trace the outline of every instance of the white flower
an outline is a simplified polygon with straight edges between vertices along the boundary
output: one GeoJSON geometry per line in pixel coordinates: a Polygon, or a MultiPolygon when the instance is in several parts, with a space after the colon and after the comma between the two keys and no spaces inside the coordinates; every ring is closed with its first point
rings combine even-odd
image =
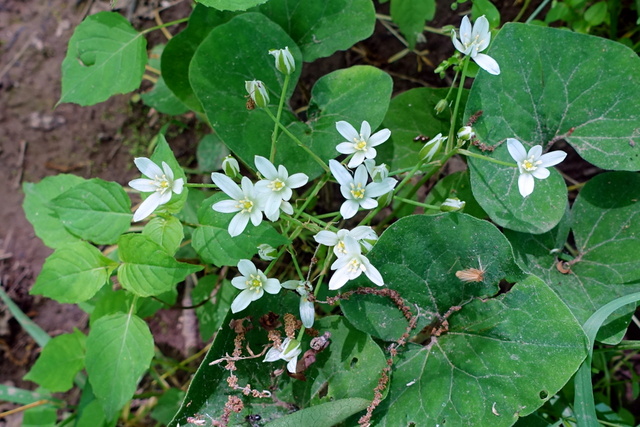
{"type": "Polygon", "coordinates": [[[277,279],[268,279],[262,271],[257,269],[251,261],[243,259],[238,262],[238,270],[242,275],[232,279],[232,284],[235,288],[243,290],[234,300],[231,305],[231,309],[233,313],[239,312],[247,307],[251,302],[260,298],[266,292],[272,294],[276,294],[281,290],[281,285],[277,279]]]}
{"type": "Polygon", "coordinates": [[[275,67],[282,73],[287,75],[292,74],[295,70],[295,62],[293,57],[287,46],[283,49],[270,49],[269,54],[273,55],[275,59],[275,67]]]}
{"type": "Polygon", "coordinates": [[[235,178],[240,173],[240,167],[238,162],[233,156],[229,155],[224,158],[222,165],[222,169],[225,174],[231,178],[235,178]]]}
{"type": "Polygon", "coordinates": [[[517,139],[511,138],[507,138],[507,147],[510,154],[517,163],[520,174],[518,180],[518,185],[520,194],[525,197],[532,193],[534,189],[534,178],[545,179],[551,174],[547,168],[558,164],[564,160],[567,154],[560,150],[548,153],[542,155],[542,145],[536,145],[531,148],[528,153],[523,145],[517,139]]]}
{"type": "Polygon", "coordinates": [[[150,179],[142,178],[131,180],[128,185],[134,189],[143,192],[153,192],[141,204],[134,214],[133,221],[136,222],[145,218],[155,211],[157,207],[168,202],[172,198],[172,193],[181,194],[183,190],[184,182],[183,178],[175,179],[173,172],[166,162],[162,161],[162,169],[148,158],[142,157],[134,158],[134,162],[141,173],[150,179]]]}
{"type": "Polygon", "coordinates": [[[284,288],[294,290],[300,295],[300,305],[299,303],[300,318],[305,328],[310,328],[314,325],[315,311],[314,305],[308,298],[311,291],[312,290],[311,285],[308,281],[298,280],[291,280],[280,284],[284,288]]]}
{"type": "Polygon", "coordinates": [[[254,226],[258,226],[262,220],[263,201],[256,192],[253,184],[247,177],[243,177],[241,181],[241,188],[227,176],[219,173],[212,173],[212,180],[221,190],[234,200],[224,200],[216,203],[211,207],[216,211],[226,213],[238,212],[231,221],[228,228],[229,234],[234,237],[242,233],[250,220],[254,226]]]}
{"type": "Polygon", "coordinates": [[[462,140],[464,141],[468,141],[475,137],[475,133],[472,127],[470,126],[463,126],[458,130],[457,134],[457,138],[462,140]]]}
{"type": "Polygon", "coordinates": [[[378,237],[374,230],[370,227],[366,226],[358,226],[351,230],[340,230],[336,233],[326,230],[321,231],[314,236],[316,242],[329,247],[333,247],[334,254],[338,257],[344,256],[347,252],[344,241],[347,236],[349,236],[359,242],[368,252],[372,247],[372,242],[377,241],[378,237]]]}
{"type": "Polygon", "coordinates": [[[391,132],[387,129],[383,129],[371,136],[371,127],[367,121],[362,121],[360,133],[350,124],[344,121],[338,121],[336,124],[336,129],[347,141],[341,143],[336,147],[337,151],[343,154],[350,154],[355,153],[349,162],[347,167],[352,168],[361,164],[366,159],[374,159],[377,153],[374,147],[383,143],[390,137],[391,132]]]}
{"type": "Polygon", "coordinates": [[[329,160],[330,170],[340,185],[340,189],[342,194],[346,199],[339,210],[344,219],[352,218],[357,212],[360,206],[366,209],[372,209],[378,206],[378,202],[372,198],[377,197],[387,193],[395,187],[397,181],[392,178],[387,178],[383,182],[366,184],[368,176],[365,165],[361,165],[357,168],[353,177],[340,163],[335,160],[329,160]]]}
{"type": "Polygon", "coordinates": [[[387,165],[383,163],[379,165],[375,165],[375,160],[371,159],[366,159],[364,163],[371,178],[375,182],[381,182],[388,178],[389,172],[387,165]]]}
{"type": "Polygon", "coordinates": [[[421,159],[429,162],[438,151],[442,145],[449,137],[443,136],[442,137],[442,133],[440,133],[426,143],[420,151],[419,155],[421,159]]]}
{"type": "Polygon", "coordinates": [[[268,244],[261,244],[257,246],[258,250],[258,255],[262,261],[271,261],[275,259],[276,259],[277,254],[277,250],[270,245],[268,244]]]}
{"type": "Polygon", "coordinates": [[[279,165],[277,171],[273,164],[267,159],[261,156],[255,156],[255,164],[258,170],[265,179],[259,181],[256,185],[256,190],[262,194],[265,198],[265,204],[264,208],[265,214],[270,221],[277,221],[279,216],[279,210],[281,209],[289,214],[293,213],[293,209],[289,203],[284,204],[281,202],[287,202],[292,196],[292,189],[298,188],[304,185],[308,182],[308,176],[303,173],[297,173],[289,176],[287,169],[283,165],[279,165]]]}
{"type": "Polygon", "coordinates": [[[251,98],[257,107],[262,108],[266,107],[270,102],[269,95],[265,86],[263,82],[258,80],[254,80],[250,81],[245,81],[245,88],[251,98]]]}
{"type": "Polygon", "coordinates": [[[444,212],[453,212],[462,210],[465,206],[467,202],[461,200],[457,198],[448,198],[440,205],[440,210],[444,212]]]}
{"type": "Polygon", "coordinates": [[[456,37],[455,30],[452,30],[452,41],[456,49],[465,55],[469,56],[482,68],[491,74],[496,75],[500,75],[500,68],[498,63],[491,57],[485,54],[478,53],[484,50],[490,45],[491,35],[489,28],[489,23],[484,15],[477,19],[472,28],[468,16],[463,17],[460,29],[460,42],[456,37]]]}
{"type": "Polygon", "coordinates": [[[344,240],[346,252],[344,256],[340,257],[331,265],[331,269],[336,271],[331,278],[329,282],[329,289],[333,290],[341,288],[347,281],[352,280],[360,276],[363,271],[373,283],[379,286],[384,286],[384,280],[379,272],[361,252],[360,246],[356,240],[348,235],[344,240]]]}
{"type": "Polygon", "coordinates": [[[273,362],[281,359],[287,361],[287,370],[291,373],[296,373],[297,357],[301,353],[300,342],[294,339],[286,338],[279,347],[272,347],[267,353],[263,362],[273,362]]]}

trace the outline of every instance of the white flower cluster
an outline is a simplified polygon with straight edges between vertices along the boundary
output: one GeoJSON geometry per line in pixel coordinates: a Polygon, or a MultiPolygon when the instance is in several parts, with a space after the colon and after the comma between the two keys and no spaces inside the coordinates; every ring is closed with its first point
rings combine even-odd
{"type": "Polygon", "coordinates": [[[221,173],[212,173],[212,181],[232,200],[224,200],[216,203],[211,207],[216,211],[223,213],[237,213],[229,224],[228,231],[232,237],[240,235],[245,229],[249,221],[257,227],[263,219],[263,213],[270,221],[277,221],[281,211],[293,215],[293,206],[288,202],[292,196],[292,190],[307,184],[308,176],[303,173],[297,173],[290,176],[286,168],[281,165],[277,168],[267,159],[261,156],[255,156],[255,166],[264,178],[259,181],[254,185],[248,177],[242,177],[241,185],[236,184],[232,179],[221,173]]]}

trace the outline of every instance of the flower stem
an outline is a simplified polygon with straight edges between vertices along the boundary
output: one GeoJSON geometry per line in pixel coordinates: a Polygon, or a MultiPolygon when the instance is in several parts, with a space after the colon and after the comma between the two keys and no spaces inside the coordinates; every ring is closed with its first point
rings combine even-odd
{"type": "Polygon", "coordinates": [[[484,160],[492,162],[500,165],[517,168],[518,166],[517,164],[508,162],[502,161],[492,158],[476,153],[474,153],[465,149],[458,149],[453,153],[455,153],[484,160]]]}
{"type": "Polygon", "coordinates": [[[282,131],[292,139],[297,145],[308,153],[327,173],[330,173],[330,170],[327,164],[316,155],[310,148],[306,146],[285,127],[278,120],[268,108],[263,109],[282,131]]]}
{"type": "Polygon", "coordinates": [[[272,139],[270,155],[270,160],[272,164],[275,160],[276,148],[276,142],[278,134],[278,124],[280,124],[280,121],[285,99],[286,94],[288,86],[290,80],[290,76],[291,75],[287,74],[284,81],[281,94],[277,112],[276,115],[274,129],[272,133],[272,139]]]}
{"type": "Polygon", "coordinates": [[[453,149],[454,138],[456,131],[456,121],[462,95],[464,88],[465,79],[470,57],[466,56],[464,60],[463,67],[458,88],[456,100],[450,122],[450,129],[445,152],[448,153],[453,149]]]}
{"type": "Polygon", "coordinates": [[[439,210],[440,208],[439,206],[431,205],[408,199],[396,196],[394,196],[394,199],[405,203],[425,208],[426,209],[430,209],[439,210]]]}
{"type": "Polygon", "coordinates": [[[183,185],[186,187],[199,188],[219,188],[214,184],[203,184],[191,183],[187,183],[183,185]]]}
{"type": "Polygon", "coordinates": [[[144,30],[140,32],[140,36],[148,33],[152,31],[164,28],[186,22],[189,20],[189,17],[185,17],[187,18],[182,18],[177,20],[161,24],[144,30]]]}

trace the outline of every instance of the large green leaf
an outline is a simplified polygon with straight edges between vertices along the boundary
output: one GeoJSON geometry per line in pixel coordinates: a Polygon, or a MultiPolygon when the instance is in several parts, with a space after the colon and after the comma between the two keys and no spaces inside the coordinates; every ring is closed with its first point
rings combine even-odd
{"type": "MultiPolygon", "coordinates": [[[[308,123],[294,122],[289,127],[289,131],[326,162],[340,155],[335,147],[344,139],[336,129],[336,122],[342,120],[349,122],[359,131],[362,121],[368,121],[373,131],[378,128],[387,111],[392,90],[392,79],[388,74],[376,68],[368,66],[355,66],[350,68],[334,71],[318,79],[312,90],[312,96],[307,114],[309,118],[308,123]]],[[[276,157],[276,161],[290,166],[294,170],[302,170],[312,178],[319,175],[322,171],[321,167],[311,159],[307,153],[294,144],[288,135],[282,134],[278,140],[276,157]]],[[[383,154],[376,158],[386,159],[383,154]]],[[[382,149],[384,145],[377,147],[382,149]]]]}
{"type": "MultiPolygon", "coordinates": [[[[246,98],[245,81],[256,79],[263,81],[270,93],[271,105],[276,105],[282,90],[283,75],[275,69],[273,56],[269,55],[269,49],[288,47],[297,63],[301,64],[301,54],[294,42],[280,27],[260,13],[245,13],[222,25],[215,27],[202,42],[194,54],[189,71],[189,79],[195,93],[202,105],[210,123],[227,146],[247,164],[253,167],[255,154],[269,157],[271,142],[271,136],[274,126],[273,121],[260,109],[246,110],[246,98]],[[257,27],[260,29],[260,37],[255,36],[257,27]]],[[[297,67],[296,71],[292,74],[286,98],[290,97],[299,77],[301,67],[297,67]]],[[[284,112],[282,123],[286,125],[294,119],[291,113],[284,112]]],[[[275,115],[276,106],[270,107],[275,115]]]]}
{"type": "Polygon", "coordinates": [[[73,385],[73,380],[75,376],[84,366],[86,337],[82,332],[76,329],[73,333],[67,334],[63,334],[51,339],[43,349],[35,364],[23,379],[35,382],[41,386],[52,392],[64,392],[69,390],[73,385]]]}
{"type": "MultiPolygon", "coordinates": [[[[640,251],[640,213],[637,205],[640,198],[640,176],[634,173],[622,172],[612,172],[599,175],[589,181],[581,191],[573,206],[571,213],[555,228],[546,234],[534,235],[506,231],[506,235],[513,245],[518,263],[527,270],[545,280],[568,306],[581,324],[599,308],[614,299],[640,290],[640,260],[637,255],[640,251]],[[564,247],[568,240],[571,227],[576,251],[570,266],[557,266],[564,247]]],[[[625,331],[635,306],[629,306],[614,313],[599,332],[598,339],[608,343],[617,343],[625,331]]]]}
{"type": "Polygon", "coordinates": [[[97,244],[113,244],[129,228],[132,216],[130,199],[119,184],[95,178],[72,187],[52,200],[49,205],[54,211],[68,231],[81,238],[97,244]]]}
{"type": "Polygon", "coordinates": [[[200,224],[193,233],[191,244],[203,261],[219,266],[235,266],[240,259],[251,259],[258,251],[258,246],[265,243],[275,247],[288,243],[287,239],[281,235],[265,220],[257,227],[249,223],[243,233],[232,238],[228,231],[228,226],[235,214],[220,213],[213,210],[212,205],[221,200],[229,198],[223,193],[219,193],[203,201],[198,211],[198,217],[200,224]]]}
{"type": "MultiPolygon", "coordinates": [[[[168,88],[162,75],[160,75],[151,90],[141,94],[142,101],[148,106],[164,114],[173,115],[179,115],[188,112],[188,107],[168,88]]],[[[161,71],[161,56],[164,49],[165,45],[159,44],[152,49],[149,59],[149,66],[161,71]]]]}
{"type": "Polygon", "coordinates": [[[398,26],[407,40],[410,49],[414,49],[419,35],[424,32],[425,21],[429,21],[433,19],[436,9],[436,4],[435,0],[392,0],[390,11],[392,19],[398,26]]]}
{"type": "Polygon", "coordinates": [[[146,39],[134,29],[126,18],[115,12],[100,12],[86,18],[75,30],[69,42],[66,56],[62,64],[62,94],[59,103],[72,102],[85,106],[99,103],[118,93],[126,93],[139,88],[147,61],[146,48],[146,39]]]}
{"type": "Polygon", "coordinates": [[[247,9],[266,2],[269,0],[199,0],[199,3],[217,9],[221,10],[238,11],[243,11],[247,9]]]}
{"type": "MultiPolygon", "coordinates": [[[[586,160],[602,168],[626,170],[640,170],[640,152],[638,124],[640,112],[640,60],[632,50],[612,41],[558,29],[509,23],[505,25],[496,38],[489,53],[500,64],[501,73],[498,77],[480,72],[471,90],[465,116],[469,116],[479,111],[484,112],[475,126],[481,140],[489,144],[497,144],[510,137],[516,137],[529,147],[540,143],[546,151],[552,141],[564,138],[586,160]]],[[[537,180],[534,193],[524,200],[517,194],[517,170],[472,158],[470,162],[474,193],[485,210],[497,224],[517,231],[540,233],[550,230],[562,218],[566,193],[559,175],[554,171],[548,180],[537,180]]],[[[512,161],[502,145],[492,154],[498,159],[512,161]]]]}
{"type": "Polygon", "coordinates": [[[230,285],[229,281],[222,279],[215,275],[208,275],[199,279],[197,285],[192,291],[191,296],[193,305],[197,306],[195,311],[198,319],[198,329],[203,342],[208,341],[214,334],[221,327],[233,300],[237,294],[237,289],[230,285]],[[218,290],[214,292],[216,285],[220,286],[218,290]]]}
{"type": "Polygon", "coordinates": [[[139,296],[155,296],[170,291],[178,283],[184,280],[187,275],[203,270],[203,266],[178,262],[173,256],[169,255],[165,249],[146,235],[138,234],[126,234],[121,237],[118,242],[119,247],[118,254],[123,263],[118,270],[118,280],[124,288],[139,296]]]}
{"type": "Polygon", "coordinates": [[[176,217],[170,216],[172,217],[155,217],[145,225],[142,234],[148,236],[155,242],[164,247],[168,254],[174,255],[181,243],[184,236],[183,227],[180,221],[176,217]]]}
{"type": "Polygon", "coordinates": [[[73,187],[85,181],[84,179],[75,175],[61,174],[59,175],[47,177],[38,183],[23,183],[23,190],[25,194],[23,205],[26,217],[33,226],[36,234],[47,246],[55,249],[71,242],[77,242],[79,238],[70,233],[64,226],[49,204],[51,200],[73,187]]]}
{"type": "Polygon", "coordinates": [[[189,81],[189,66],[196,49],[213,28],[226,22],[233,17],[235,13],[218,11],[198,3],[191,14],[187,28],[172,38],[168,43],[163,51],[161,59],[161,70],[163,78],[168,88],[186,105],[192,110],[202,112],[202,107],[195,95],[189,81]]]}
{"type": "Polygon", "coordinates": [[[528,276],[507,293],[488,300],[475,299],[449,318],[447,331],[439,337],[432,336],[430,342],[423,346],[412,344],[401,354],[395,366],[387,399],[383,402],[377,414],[381,426],[426,425],[484,426],[491,427],[510,426],[521,416],[529,415],[556,393],[569,379],[578,368],[586,355],[586,337],[570,311],[542,281],[534,276],[528,276]]]}
{"type": "Polygon", "coordinates": [[[154,353],[154,341],[147,325],[142,319],[130,313],[117,313],[102,317],[93,323],[91,330],[87,339],[86,368],[94,393],[102,405],[108,419],[112,419],[115,415],[134,394],[139,380],[142,375],[148,368],[154,353]]]}
{"type": "MultiPolygon", "coordinates": [[[[436,114],[435,107],[438,102],[447,96],[448,89],[416,88],[405,92],[393,98],[389,105],[389,109],[384,118],[383,127],[389,128],[392,132],[390,140],[377,148],[382,159],[388,162],[391,170],[396,170],[415,166],[417,156],[426,141],[415,141],[416,137],[421,136],[430,139],[440,133],[446,136],[449,132],[452,111],[448,108],[440,114],[436,114]]],[[[460,111],[456,120],[456,128],[462,124],[462,112],[460,111]]],[[[461,103],[465,103],[469,92],[463,89],[461,103]]]]}
{"type": "Polygon", "coordinates": [[[269,423],[269,427],[297,427],[301,426],[310,427],[332,427],[339,424],[348,417],[361,411],[367,408],[371,402],[369,400],[360,398],[344,398],[346,399],[335,400],[300,410],[269,423]]]}
{"type": "Polygon", "coordinates": [[[339,50],[347,50],[359,41],[367,38],[373,34],[376,19],[373,3],[369,0],[327,0],[315,2],[310,2],[306,0],[271,0],[257,9],[282,27],[296,43],[302,52],[305,62],[311,62],[319,58],[326,57],[339,50]]]}
{"type": "Polygon", "coordinates": [[[76,242],[58,249],[46,259],[42,270],[30,292],[35,295],[43,295],[63,303],[77,303],[91,299],[108,280],[111,274],[118,264],[102,255],[98,249],[85,242],[76,242]]]}
{"type": "MultiPolygon", "coordinates": [[[[515,264],[511,247],[505,237],[492,225],[464,214],[452,213],[433,216],[411,216],[400,220],[384,232],[368,256],[372,264],[377,267],[385,280],[385,287],[397,291],[417,321],[413,341],[421,345],[410,345],[395,364],[389,394],[376,414],[382,426],[439,424],[493,426],[511,425],[518,417],[532,412],[556,393],[573,374],[586,354],[585,339],[579,324],[569,310],[548,286],[536,277],[524,275],[515,264]],[[498,283],[502,281],[519,282],[506,293],[498,294],[498,283]],[[465,272],[471,280],[465,281],[458,278],[459,272],[465,272]]],[[[357,328],[387,340],[397,340],[405,331],[408,322],[389,298],[357,294],[340,303],[345,315],[357,328]]],[[[371,286],[363,277],[353,284],[371,286]]]]}

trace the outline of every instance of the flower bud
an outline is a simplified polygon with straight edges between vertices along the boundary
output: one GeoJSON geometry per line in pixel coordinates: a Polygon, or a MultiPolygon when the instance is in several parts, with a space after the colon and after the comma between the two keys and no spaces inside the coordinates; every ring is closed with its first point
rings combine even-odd
{"type": "Polygon", "coordinates": [[[372,180],[377,183],[381,182],[388,177],[389,173],[388,167],[384,163],[379,165],[375,165],[375,159],[366,159],[364,163],[369,174],[372,180]]]}
{"type": "Polygon", "coordinates": [[[462,210],[465,206],[466,204],[467,203],[457,198],[448,198],[441,204],[440,209],[443,212],[453,212],[462,210]]]}
{"type": "Polygon", "coordinates": [[[225,174],[232,179],[239,175],[240,168],[238,162],[233,156],[229,155],[224,158],[222,165],[222,169],[225,174]]]}
{"type": "Polygon", "coordinates": [[[382,207],[390,205],[393,200],[394,191],[389,191],[389,192],[381,196],[377,199],[379,208],[380,207],[382,207]]]}
{"type": "Polygon", "coordinates": [[[457,133],[457,138],[464,141],[468,141],[475,137],[475,133],[472,127],[470,126],[462,126],[457,133]]]}
{"type": "Polygon", "coordinates": [[[251,81],[246,81],[245,86],[246,90],[257,107],[261,108],[265,108],[269,103],[269,96],[264,83],[258,80],[253,80],[251,81]]]}
{"type": "Polygon", "coordinates": [[[432,159],[439,150],[443,142],[447,140],[448,137],[443,137],[441,132],[432,139],[426,143],[419,153],[420,158],[425,161],[431,161],[432,159]]]}
{"type": "Polygon", "coordinates": [[[258,254],[260,258],[264,261],[270,261],[276,259],[277,255],[277,250],[271,246],[267,244],[260,244],[258,247],[258,254]]]}
{"type": "Polygon", "coordinates": [[[287,46],[283,49],[272,49],[268,52],[275,57],[275,67],[282,73],[288,75],[292,74],[295,70],[295,62],[293,57],[287,46]]]}
{"type": "Polygon", "coordinates": [[[436,105],[434,109],[436,112],[436,114],[440,114],[441,113],[448,107],[448,103],[446,99],[441,99],[436,105]]]}

